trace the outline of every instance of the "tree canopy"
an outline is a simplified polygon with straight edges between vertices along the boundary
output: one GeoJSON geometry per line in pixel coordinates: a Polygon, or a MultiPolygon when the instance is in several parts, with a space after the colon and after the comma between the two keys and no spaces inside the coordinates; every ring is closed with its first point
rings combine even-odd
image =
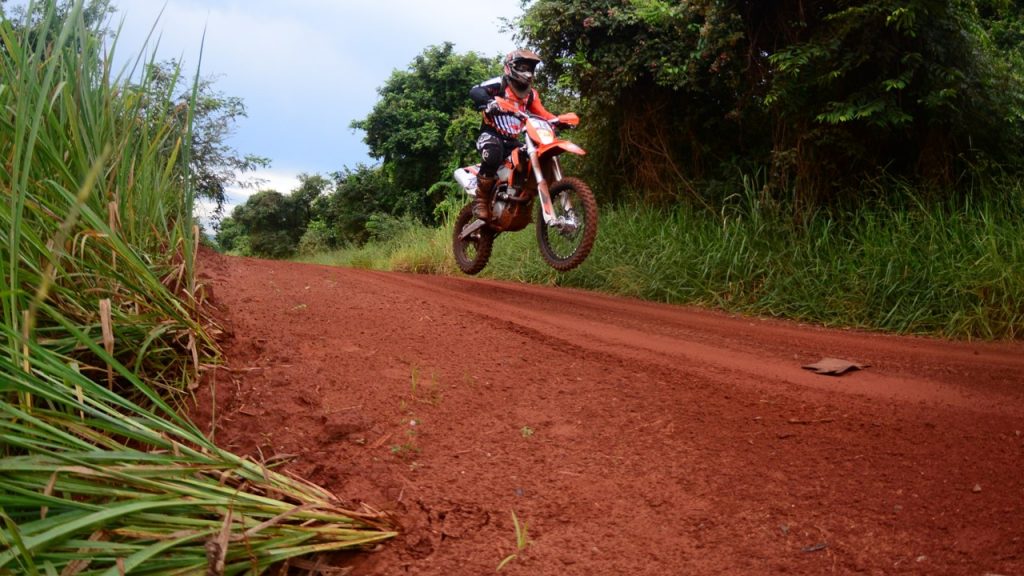
{"type": "Polygon", "coordinates": [[[187,169],[196,197],[212,201],[219,211],[225,202],[227,188],[234,185],[247,186],[251,183],[243,177],[245,173],[270,164],[269,159],[252,154],[243,154],[228,143],[238,119],[246,117],[246,109],[242,98],[227,95],[215,89],[215,78],[183,79],[180,74],[181,66],[174,60],[148,64],[145,69],[146,79],[139,85],[145,87],[145,93],[141,94],[153,107],[169,106],[183,111],[190,110],[192,115],[178,114],[177,119],[182,123],[191,122],[191,145],[186,165],[181,164],[182,174],[187,169]]]}
{"type": "Polygon", "coordinates": [[[603,161],[594,163],[605,180],[623,182],[646,190],[675,189],[694,179],[723,177],[742,170],[768,170],[768,184],[781,195],[793,192],[798,201],[812,206],[851,194],[862,180],[882,172],[924,183],[954,184],[962,178],[996,170],[1021,170],[1024,106],[1021,60],[1022,7],[1006,0],[878,0],[833,2],[806,0],[771,2],[708,0],[677,2],[666,0],[538,0],[527,7],[522,22],[522,38],[537,47],[560,84],[581,95],[591,126],[588,143],[603,161]]]}
{"type": "Polygon", "coordinates": [[[379,90],[380,98],[367,117],[352,123],[353,128],[365,131],[365,141],[372,157],[380,160],[394,194],[393,205],[395,212],[406,212],[426,221],[432,220],[434,206],[440,199],[428,197],[427,192],[437,182],[450,179],[451,172],[473,149],[473,138],[466,137],[479,127],[479,115],[473,112],[467,95],[471,87],[499,73],[497,58],[486,58],[475,53],[457,54],[451,42],[429,47],[412,61],[406,70],[395,70],[379,90]],[[473,120],[467,124],[464,120],[468,115],[473,120]]]}
{"type": "MultiPolygon", "coordinates": [[[[97,29],[104,33],[109,32],[105,25],[110,16],[116,12],[116,8],[111,5],[112,0],[85,0],[82,9],[82,20],[87,29],[97,29]]],[[[9,16],[5,12],[5,4],[8,0],[0,0],[0,17],[8,17],[13,20],[22,21],[27,17],[27,23],[30,29],[38,29],[46,14],[49,4],[45,2],[38,2],[14,7],[9,16]]],[[[54,17],[50,25],[58,24],[66,21],[75,3],[75,0],[53,0],[52,5],[54,17]]]]}

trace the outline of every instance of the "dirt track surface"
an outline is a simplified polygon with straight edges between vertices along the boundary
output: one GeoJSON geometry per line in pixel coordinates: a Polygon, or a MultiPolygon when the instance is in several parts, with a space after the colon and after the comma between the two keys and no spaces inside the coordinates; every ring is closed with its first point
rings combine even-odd
{"type": "MultiPolygon", "coordinates": [[[[287,468],[331,490],[352,504],[364,502],[393,514],[403,534],[374,552],[331,560],[355,574],[493,575],[501,561],[515,552],[499,573],[512,575],[845,574],[1024,574],[1024,343],[960,343],[839,331],[608,297],[564,288],[362,271],[203,254],[200,278],[211,287],[224,324],[234,335],[225,342],[227,365],[208,375],[207,384],[216,384],[216,441],[247,455],[295,454],[287,468]],[[800,366],[833,356],[871,366],[839,377],[819,376],[800,366]],[[518,551],[512,512],[527,525],[528,546],[518,551]]],[[[205,386],[195,418],[208,430],[211,386],[205,386]]]]}

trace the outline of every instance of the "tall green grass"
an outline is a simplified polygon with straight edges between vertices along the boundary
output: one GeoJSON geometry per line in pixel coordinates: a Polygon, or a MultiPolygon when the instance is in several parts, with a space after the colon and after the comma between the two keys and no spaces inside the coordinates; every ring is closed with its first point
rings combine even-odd
{"type": "Polygon", "coordinates": [[[65,19],[56,20],[52,0],[41,24],[0,22],[0,186],[6,202],[0,214],[0,306],[4,312],[0,335],[0,573],[230,573],[259,571],[273,563],[310,552],[360,546],[393,536],[378,513],[347,511],[334,496],[310,484],[217,448],[175,409],[206,364],[215,360],[214,325],[203,316],[202,299],[193,271],[198,234],[193,224],[187,166],[191,106],[174,105],[170,93],[159,93],[144,81],[129,82],[132,71],[112,72],[113,56],[100,45],[99,32],[85,27],[80,0],[65,19]]]}
{"type": "Polygon", "coordinates": [[[952,201],[936,205],[870,205],[839,216],[821,212],[795,224],[786,214],[759,205],[748,197],[743,204],[715,215],[683,208],[670,212],[639,209],[616,210],[602,222],[606,251],[596,250],[584,283],[607,288],[611,291],[647,299],[712,306],[744,313],[782,317],[829,325],[958,338],[1016,338],[1024,335],[1024,214],[1019,190],[1009,190],[1003,199],[990,198],[977,204],[952,201]]]}
{"type": "MultiPolygon", "coordinates": [[[[6,233],[2,248],[6,270],[3,309],[5,323],[28,338],[45,338],[50,348],[67,354],[81,349],[81,343],[59,328],[59,320],[41,314],[39,303],[50,302],[58,315],[82,326],[88,336],[101,341],[106,324],[106,340],[112,352],[162,384],[180,389],[198,367],[193,359],[210,354],[213,345],[199,323],[191,272],[195,248],[191,215],[192,200],[178,162],[186,136],[179,128],[188,124],[175,116],[189,113],[166,102],[154,101],[146,83],[134,86],[111,77],[111,58],[102,58],[96,33],[86,30],[76,13],[60,26],[51,13],[36,29],[60,31],[57,38],[39,34],[34,46],[25,42],[28,24],[18,36],[8,21],[0,31],[7,54],[0,62],[4,89],[0,97],[5,113],[0,118],[2,165],[0,171],[10,208],[0,216],[6,233]]],[[[84,361],[81,369],[92,375],[104,375],[107,367],[84,361]]],[[[10,351],[15,358],[20,354],[16,345],[10,351]]]]}
{"type": "MultiPolygon", "coordinates": [[[[1024,337],[1024,185],[1017,182],[976,194],[975,200],[953,199],[926,203],[917,201],[913,190],[888,190],[888,202],[875,202],[842,212],[819,212],[797,221],[780,206],[763,203],[754,189],[739,192],[715,212],[686,206],[663,210],[642,206],[603,206],[597,243],[588,260],[577,270],[558,275],[541,260],[532,228],[498,237],[484,277],[585,288],[655,301],[706,306],[750,314],[774,316],[827,325],[964,339],[1007,339],[1024,337]]],[[[387,269],[420,244],[423,257],[418,270],[452,274],[450,247],[444,255],[438,247],[450,243],[450,229],[416,231],[385,243],[321,256],[320,262],[387,269]]]]}
{"type": "MultiPolygon", "coordinates": [[[[161,399],[160,395],[80,333],[98,356],[114,364],[119,377],[136,388],[153,408],[138,405],[78,372],[76,364],[37,343],[29,342],[25,351],[30,363],[28,370],[6,358],[0,358],[0,398],[32,398],[31,402],[0,401],[0,432],[5,442],[0,466],[0,572],[35,574],[77,573],[86,574],[211,574],[258,573],[274,563],[304,554],[369,545],[394,536],[381,515],[368,511],[350,511],[334,496],[308,482],[270,470],[266,466],[219,449],[161,399]]],[[[5,329],[4,337],[18,338],[5,329]]]]}
{"type": "Polygon", "coordinates": [[[378,236],[375,240],[360,246],[325,252],[301,255],[296,260],[309,263],[367,269],[436,274],[452,274],[458,270],[451,257],[450,236],[444,236],[443,231],[428,228],[405,220],[402,225],[397,227],[386,236],[378,236]]]}

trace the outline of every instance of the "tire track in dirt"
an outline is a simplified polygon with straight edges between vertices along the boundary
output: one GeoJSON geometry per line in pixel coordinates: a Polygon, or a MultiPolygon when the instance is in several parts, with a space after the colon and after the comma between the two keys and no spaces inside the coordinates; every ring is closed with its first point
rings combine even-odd
{"type": "MultiPolygon", "coordinates": [[[[792,384],[830,393],[855,393],[914,402],[939,402],[964,408],[1022,416],[1024,386],[1016,386],[1024,374],[1024,353],[1011,346],[959,345],[955,343],[923,340],[915,345],[898,344],[893,337],[860,333],[846,339],[832,335],[814,342],[805,337],[793,343],[790,325],[758,325],[757,321],[705,312],[697,315],[690,310],[602,297],[573,290],[556,291],[542,298],[518,285],[484,284],[467,289],[466,284],[397,275],[391,279],[450,300],[455,299],[493,319],[533,330],[535,340],[548,339],[583,348],[580,353],[608,355],[726,374],[732,379],[742,378],[754,385],[792,384]],[[913,373],[913,365],[932,368],[940,360],[950,365],[955,358],[962,363],[986,363],[988,371],[999,371],[988,383],[996,388],[981,391],[938,381],[913,373]],[[803,369],[803,365],[831,356],[866,362],[870,369],[840,378],[826,378],[803,369]],[[884,362],[895,354],[911,368],[885,374],[875,362],[884,362]],[[784,342],[788,336],[793,348],[768,350],[761,344],[766,340],[784,342]],[[606,314],[597,320],[593,311],[602,311],[606,314]]],[[[963,366],[946,371],[969,378],[969,370],[963,366]]]]}

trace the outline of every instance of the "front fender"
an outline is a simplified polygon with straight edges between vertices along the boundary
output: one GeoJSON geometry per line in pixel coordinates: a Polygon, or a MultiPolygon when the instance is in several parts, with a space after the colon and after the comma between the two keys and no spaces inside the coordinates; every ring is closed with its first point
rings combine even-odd
{"type": "Polygon", "coordinates": [[[586,151],[579,146],[569,141],[565,140],[563,141],[556,141],[549,144],[538,147],[537,152],[538,157],[543,158],[550,155],[555,155],[567,152],[579,155],[585,155],[586,151]]]}

